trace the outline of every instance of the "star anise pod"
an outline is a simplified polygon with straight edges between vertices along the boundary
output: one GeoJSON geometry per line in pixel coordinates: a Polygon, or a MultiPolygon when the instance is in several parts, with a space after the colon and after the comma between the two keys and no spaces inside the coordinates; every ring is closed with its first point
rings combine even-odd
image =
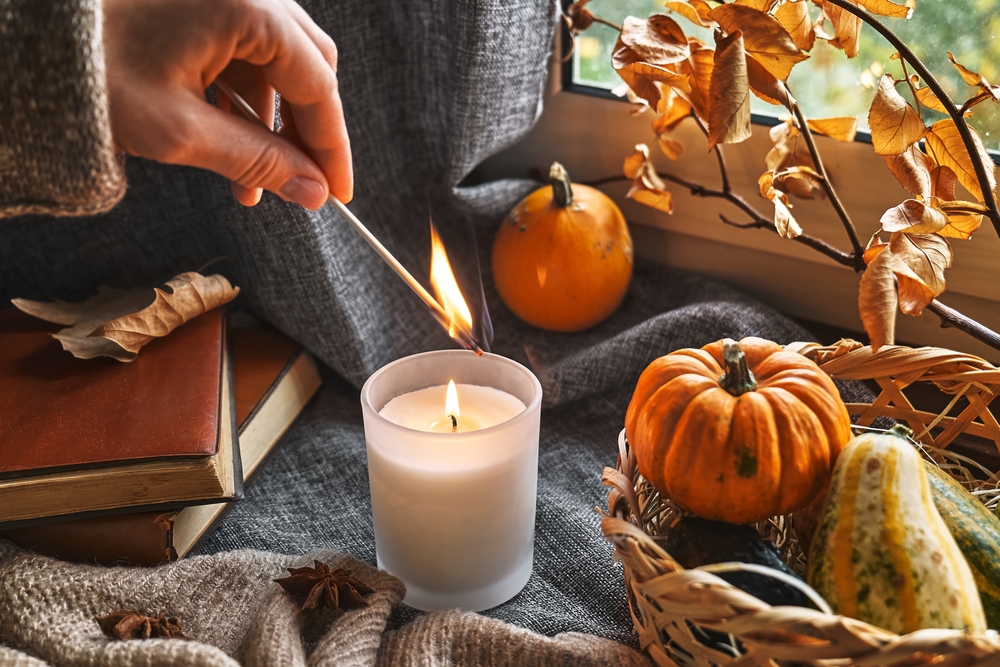
{"type": "Polygon", "coordinates": [[[155,616],[149,616],[133,610],[118,610],[107,615],[95,618],[103,633],[107,636],[118,640],[160,638],[174,638],[187,640],[176,618],[170,617],[164,617],[162,613],[155,616]]]}
{"type": "Polygon", "coordinates": [[[319,561],[314,561],[314,567],[288,568],[290,576],[273,580],[294,597],[301,600],[301,610],[308,610],[324,607],[334,609],[339,608],[345,610],[368,606],[364,597],[375,591],[350,575],[346,569],[341,568],[331,571],[328,565],[319,561]]]}

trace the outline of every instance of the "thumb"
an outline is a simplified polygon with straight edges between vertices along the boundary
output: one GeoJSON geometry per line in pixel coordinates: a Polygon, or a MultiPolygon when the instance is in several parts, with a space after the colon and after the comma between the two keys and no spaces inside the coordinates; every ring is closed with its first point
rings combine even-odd
{"type": "Polygon", "coordinates": [[[196,104],[186,116],[183,132],[174,135],[181,144],[180,150],[171,152],[167,161],[211,170],[246,188],[264,188],[287,200],[294,201],[311,210],[316,210],[326,203],[328,196],[328,187],[324,174],[306,153],[290,141],[266,129],[208,104],[196,104]]]}

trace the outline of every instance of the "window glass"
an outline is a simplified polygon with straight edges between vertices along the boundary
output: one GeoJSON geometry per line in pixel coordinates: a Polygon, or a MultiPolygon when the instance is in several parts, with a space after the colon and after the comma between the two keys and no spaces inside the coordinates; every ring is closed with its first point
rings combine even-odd
{"type": "MultiPolygon", "coordinates": [[[[898,35],[928,67],[949,94],[959,103],[973,94],[974,89],[966,85],[948,59],[946,52],[951,51],[959,62],[980,74],[995,85],[1000,84],[1000,0],[917,0],[914,16],[909,20],[878,17],[898,35]]],[[[880,75],[884,70],[902,79],[900,64],[889,59],[894,49],[868,25],[862,28],[858,57],[851,59],[819,39],[807,60],[796,65],[788,81],[789,87],[808,117],[857,115],[861,129],[867,129],[867,113],[880,75]]],[[[611,66],[611,53],[618,35],[613,28],[596,22],[578,37],[573,56],[573,83],[612,89],[622,82],[611,66]]],[[[586,6],[597,16],[618,25],[629,15],[643,17],[666,11],[661,0],[593,0],[586,6]]],[[[981,134],[987,147],[993,150],[1000,149],[1000,105],[985,102],[976,107],[970,122],[981,134]]],[[[712,44],[711,32],[674,14],[685,33],[712,44]]],[[[752,97],[752,108],[755,113],[779,114],[785,110],[752,97]]],[[[922,112],[926,123],[944,118],[943,114],[924,108],[922,112]]],[[[912,100],[905,86],[898,86],[900,93],[912,100]]],[[[813,19],[818,15],[818,8],[810,4],[813,19]]]]}

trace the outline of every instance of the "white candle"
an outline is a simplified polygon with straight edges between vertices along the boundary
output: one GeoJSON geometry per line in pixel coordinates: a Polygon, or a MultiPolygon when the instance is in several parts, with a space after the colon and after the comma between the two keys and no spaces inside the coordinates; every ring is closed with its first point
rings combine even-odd
{"type": "Polygon", "coordinates": [[[419,354],[394,362],[376,372],[361,389],[378,566],[403,580],[407,587],[406,604],[425,610],[455,608],[479,611],[501,604],[521,590],[530,576],[532,566],[541,388],[536,378],[520,364],[499,356],[456,350],[419,354]],[[454,380],[457,404],[446,404],[448,380],[454,380]]]}
{"type": "Polygon", "coordinates": [[[413,391],[393,398],[378,412],[381,416],[398,425],[417,430],[440,433],[457,433],[474,431],[492,427],[507,421],[525,410],[524,403],[510,394],[499,389],[470,384],[456,384],[451,380],[447,386],[441,385],[413,391]]]}

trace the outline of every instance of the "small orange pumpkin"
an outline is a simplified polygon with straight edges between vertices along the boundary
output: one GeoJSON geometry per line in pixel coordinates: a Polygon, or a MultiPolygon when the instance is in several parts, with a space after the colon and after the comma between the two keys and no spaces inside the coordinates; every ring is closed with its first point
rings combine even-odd
{"type": "Polygon", "coordinates": [[[699,349],[682,349],[654,360],[640,376],[626,415],[626,436],[635,453],[640,473],[679,506],[701,517],[735,523],[755,522],[804,507],[822,492],[841,450],[851,437],[849,414],[832,380],[812,361],[773,342],[751,337],[738,342],[726,338],[699,349]]]}
{"type": "Polygon", "coordinates": [[[633,257],[632,241],[623,215],[613,201],[597,189],[581,185],[572,185],[563,166],[554,162],[550,171],[551,187],[541,188],[530,194],[513,209],[499,229],[493,247],[492,264],[495,283],[502,300],[519,318],[534,326],[556,332],[572,332],[589,328],[609,317],[623,300],[632,275],[633,257]]]}

